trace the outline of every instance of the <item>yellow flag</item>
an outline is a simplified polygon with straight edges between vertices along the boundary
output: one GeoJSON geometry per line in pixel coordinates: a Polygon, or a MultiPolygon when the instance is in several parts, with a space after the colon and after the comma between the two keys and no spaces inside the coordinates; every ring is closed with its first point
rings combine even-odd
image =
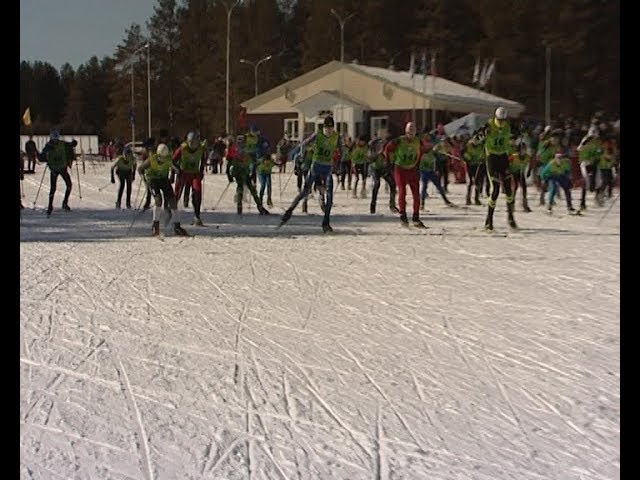
{"type": "Polygon", "coordinates": [[[27,126],[31,125],[30,108],[27,108],[24,113],[22,118],[25,125],[27,126]]]}

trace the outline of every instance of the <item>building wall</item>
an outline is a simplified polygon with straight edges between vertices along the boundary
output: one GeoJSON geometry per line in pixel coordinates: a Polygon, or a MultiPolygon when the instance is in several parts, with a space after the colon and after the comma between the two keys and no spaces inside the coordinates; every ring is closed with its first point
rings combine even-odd
{"type": "Polygon", "coordinates": [[[411,108],[414,104],[421,107],[430,108],[430,100],[415,95],[415,100],[409,91],[377,79],[372,78],[362,73],[345,69],[343,82],[340,70],[328,74],[295,89],[289,89],[283,86],[281,95],[255,109],[250,111],[254,114],[263,113],[283,113],[293,111],[295,107],[293,105],[312,96],[323,90],[335,91],[339,92],[343,87],[343,93],[369,108],[379,110],[406,108],[411,108]]]}
{"type": "Polygon", "coordinates": [[[283,137],[284,131],[284,119],[297,119],[298,115],[296,111],[289,113],[252,114],[247,114],[247,125],[256,125],[260,131],[262,135],[266,137],[270,142],[272,151],[275,152],[275,147],[278,141],[283,137]]]}

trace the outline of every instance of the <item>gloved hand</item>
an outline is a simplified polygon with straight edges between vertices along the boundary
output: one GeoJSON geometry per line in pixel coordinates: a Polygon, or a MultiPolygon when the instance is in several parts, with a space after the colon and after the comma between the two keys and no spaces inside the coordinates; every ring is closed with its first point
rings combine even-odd
{"type": "Polygon", "coordinates": [[[111,183],[115,183],[115,180],[114,175],[112,170],[110,179],[111,183]]]}

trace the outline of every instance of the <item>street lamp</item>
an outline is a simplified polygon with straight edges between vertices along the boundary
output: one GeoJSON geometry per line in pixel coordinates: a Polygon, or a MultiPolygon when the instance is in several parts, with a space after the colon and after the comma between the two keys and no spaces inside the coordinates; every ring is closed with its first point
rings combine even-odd
{"type": "Polygon", "coordinates": [[[220,2],[225,8],[227,12],[227,25],[226,48],[226,100],[225,121],[225,125],[226,133],[229,134],[229,96],[230,74],[230,25],[231,15],[234,8],[241,3],[242,0],[236,0],[234,4],[230,6],[224,1],[221,0],[220,2]]]}
{"type": "Polygon", "coordinates": [[[355,12],[350,14],[345,18],[341,17],[334,8],[331,8],[330,13],[335,16],[339,23],[341,32],[341,54],[340,58],[341,66],[341,75],[340,98],[340,119],[339,117],[340,134],[344,135],[342,127],[343,98],[344,80],[344,28],[346,21],[356,14],[355,12]]]}
{"type": "MultiPolygon", "coordinates": [[[[135,62],[133,57],[146,47],[147,49],[147,63],[148,69],[147,73],[148,77],[148,99],[150,99],[149,67],[149,56],[148,58],[149,50],[149,42],[132,53],[130,61],[131,67],[131,106],[130,117],[131,125],[132,147],[135,152],[135,130],[134,109],[135,105],[134,86],[134,66],[135,62]]],[[[150,101],[149,103],[149,121],[150,123],[150,101]]],[[[149,123],[149,131],[151,128],[149,123]]]]}
{"type": "Polygon", "coordinates": [[[355,12],[350,14],[346,18],[342,18],[336,11],[333,7],[330,11],[336,18],[340,24],[341,34],[341,55],[340,59],[341,63],[344,63],[344,28],[346,21],[356,14],[355,12]]]}
{"type": "Polygon", "coordinates": [[[245,59],[240,59],[240,63],[248,64],[254,66],[254,76],[255,96],[259,95],[258,94],[258,66],[262,63],[271,59],[273,55],[268,55],[257,62],[253,62],[245,59]]]}
{"type": "Polygon", "coordinates": [[[150,42],[146,42],[148,43],[144,46],[147,48],[147,83],[148,117],[148,138],[151,138],[151,99],[150,76],[150,42]]]}

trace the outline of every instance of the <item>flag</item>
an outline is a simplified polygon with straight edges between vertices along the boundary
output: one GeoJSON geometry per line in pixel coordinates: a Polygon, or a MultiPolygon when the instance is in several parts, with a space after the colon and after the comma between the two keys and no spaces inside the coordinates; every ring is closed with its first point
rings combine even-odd
{"type": "Polygon", "coordinates": [[[495,57],[490,64],[487,70],[486,76],[485,83],[488,83],[495,68],[495,64],[496,60],[495,57]]]}
{"type": "Polygon", "coordinates": [[[477,84],[479,80],[480,66],[480,60],[481,59],[477,58],[475,63],[472,80],[472,84],[477,84]]]}
{"type": "Polygon", "coordinates": [[[411,53],[410,64],[409,69],[410,77],[413,78],[415,70],[415,55],[413,52],[411,53]]]}
{"type": "Polygon", "coordinates": [[[433,76],[437,76],[438,74],[436,68],[436,52],[432,53],[431,62],[431,75],[433,76]]]}
{"type": "Polygon", "coordinates": [[[29,126],[31,125],[30,106],[25,111],[22,118],[24,125],[29,126]]]}
{"type": "Polygon", "coordinates": [[[485,60],[482,68],[480,74],[479,81],[479,85],[482,89],[486,85],[487,79],[487,72],[489,64],[488,60],[485,60]]]}
{"type": "Polygon", "coordinates": [[[421,60],[421,64],[420,69],[422,74],[424,79],[427,75],[428,71],[428,69],[427,53],[423,52],[422,55],[421,60]]]}

